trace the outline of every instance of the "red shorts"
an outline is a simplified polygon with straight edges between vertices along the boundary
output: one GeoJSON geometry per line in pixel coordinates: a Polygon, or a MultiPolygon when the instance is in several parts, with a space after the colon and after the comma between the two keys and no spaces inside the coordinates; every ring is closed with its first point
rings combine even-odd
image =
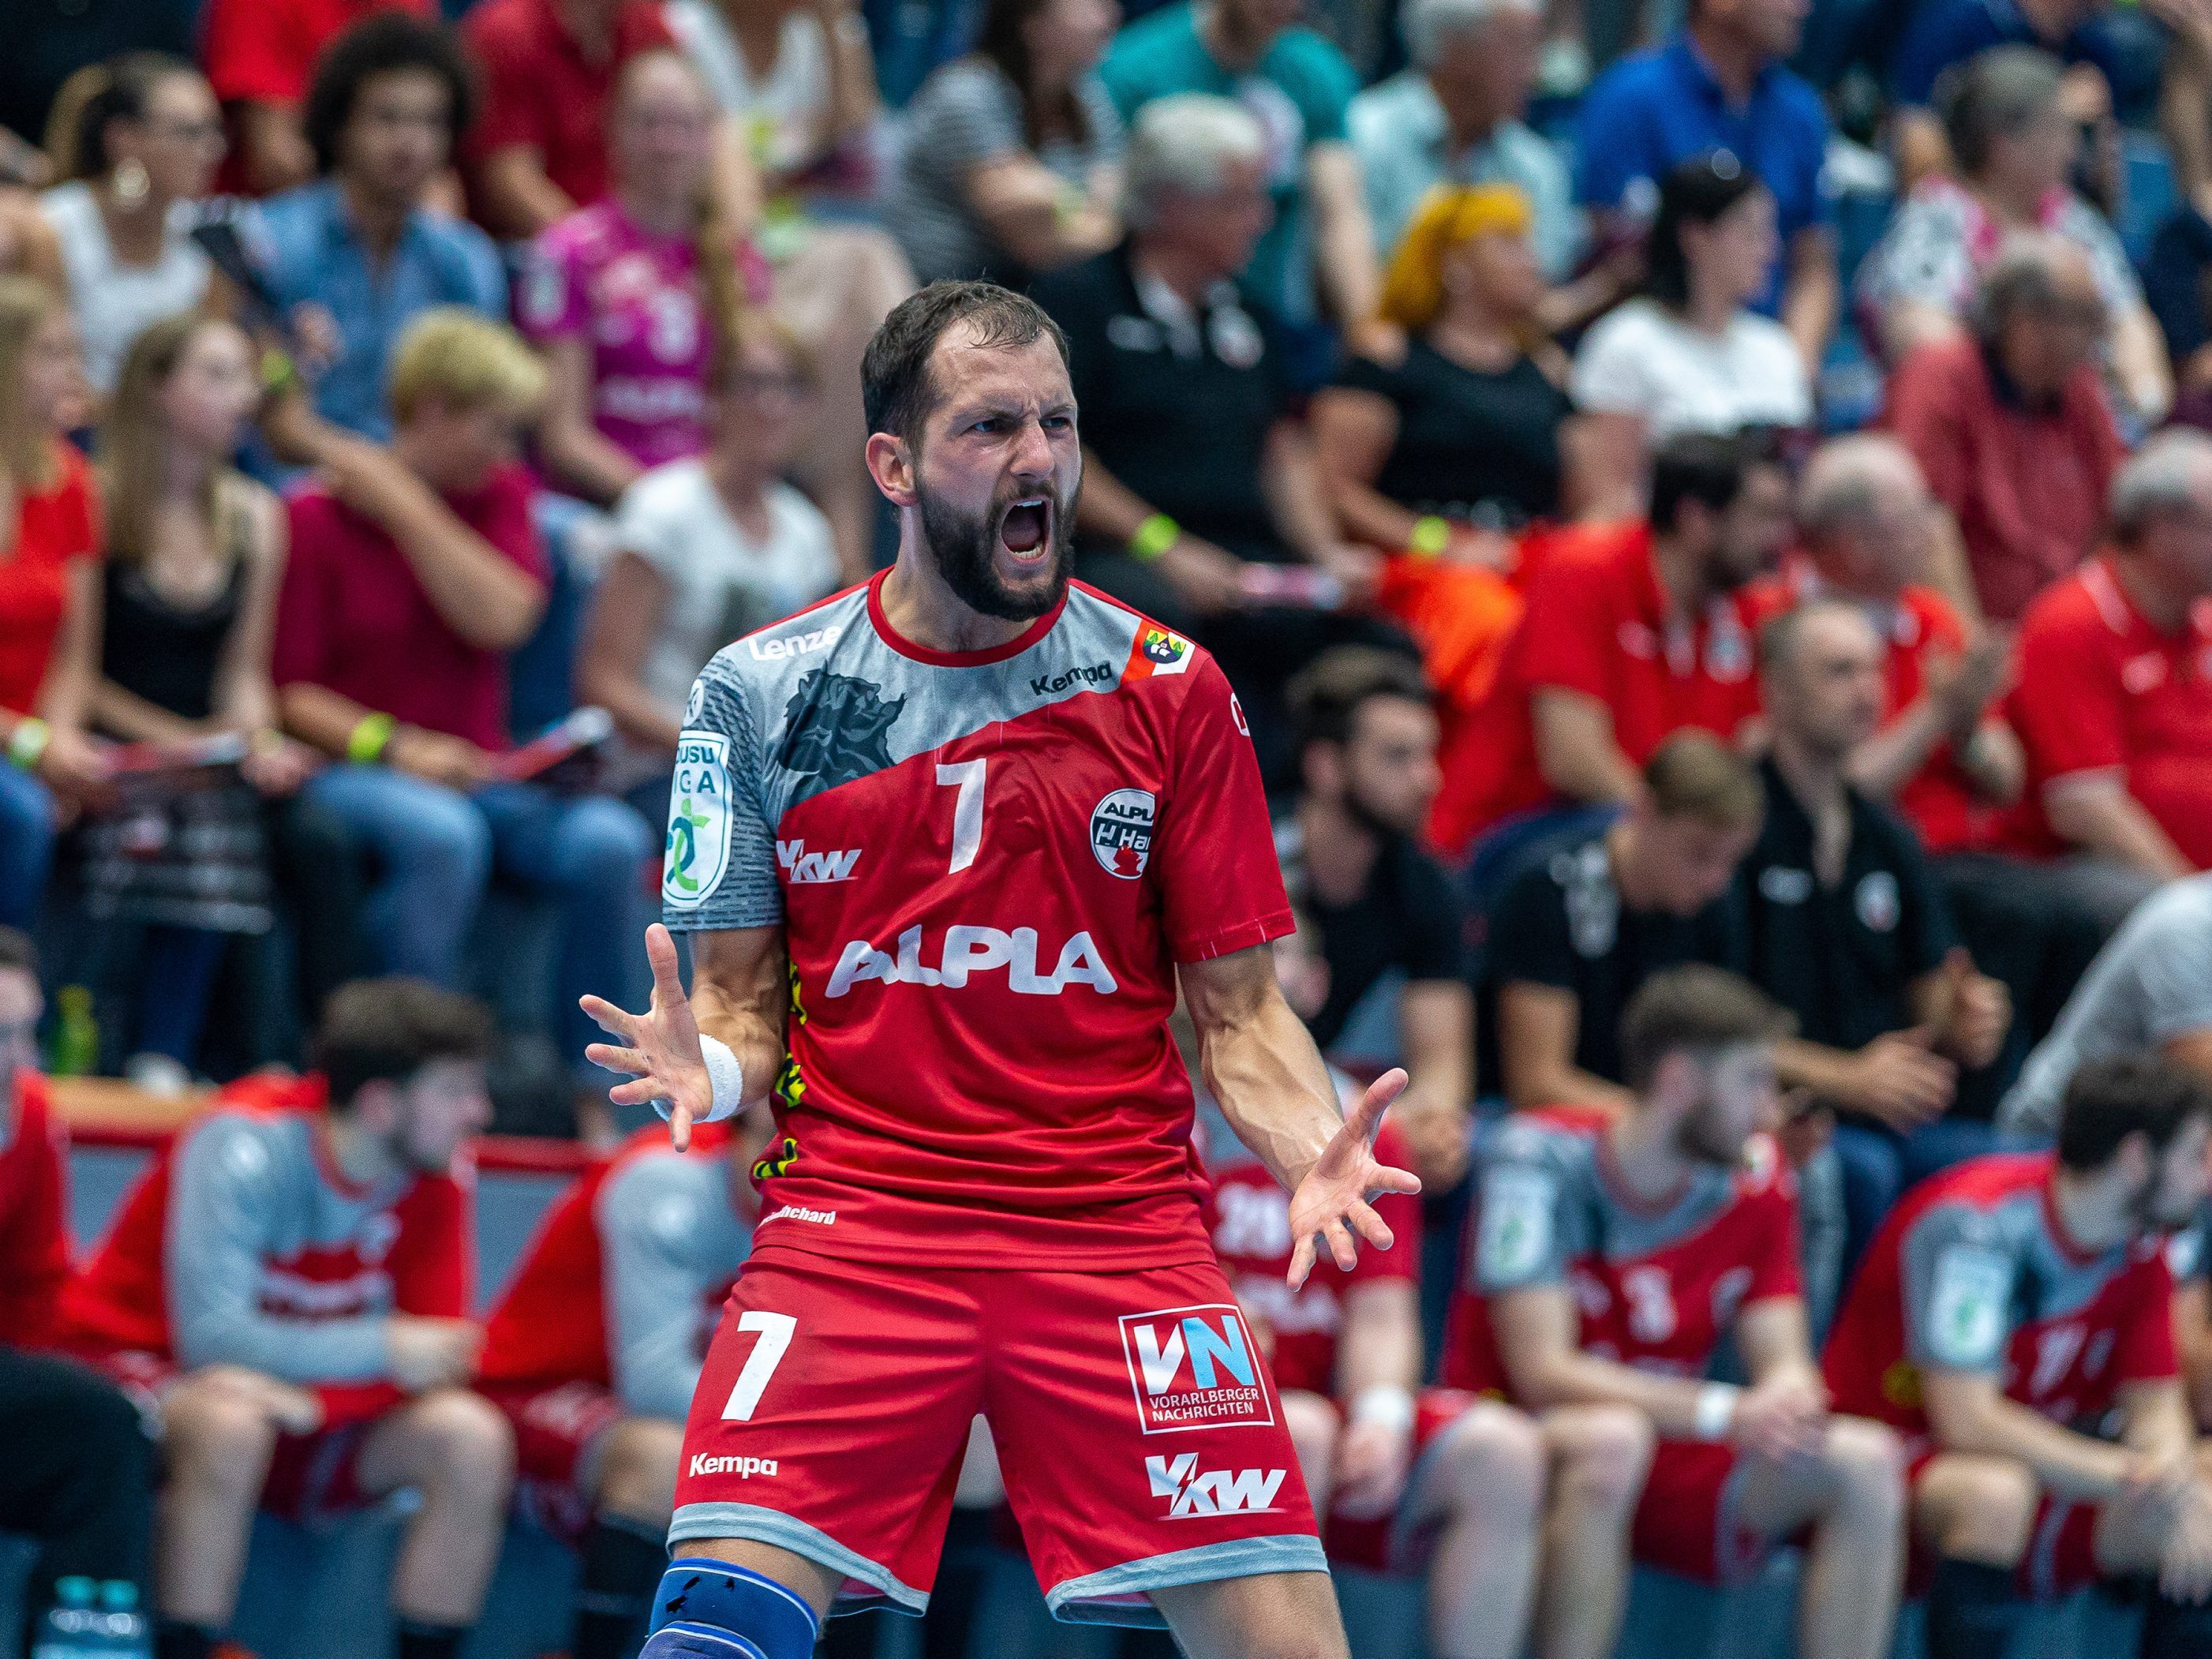
{"type": "Polygon", "coordinates": [[[591,1382],[577,1381],[544,1386],[533,1384],[483,1389],[484,1395],[507,1416],[516,1436],[517,1461],[515,1492],[518,1509],[550,1535],[572,1544],[580,1540],[592,1516],[597,1450],[602,1436],[626,1414],[611,1390],[591,1382]]]}
{"type": "Polygon", "coordinates": [[[1323,1535],[1331,1560],[1375,1572],[1419,1573],[1425,1569],[1443,1517],[1424,1497],[1424,1484],[1435,1460],[1430,1455],[1438,1437],[1471,1408],[1483,1402],[1484,1396],[1464,1390],[1426,1387],[1417,1393],[1411,1468],[1396,1514],[1371,1517],[1346,1516],[1334,1507],[1325,1522],[1323,1535]]]}
{"type": "Polygon", "coordinates": [[[1063,1620],[1158,1626],[1147,1594],[1160,1588],[1267,1572],[1328,1570],[1273,1385],[1218,1265],[1206,1263],[1114,1273],[891,1267],[771,1248],[754,1253],[737,1280],[710,1349],[687,1426],[670,1543],[742,1537],[787,1548],[847,1575],[840,1609],[886,1601],[911,1613],[926,1608],[972,1417],[990,1421],[1010,1503],[1052,1613],[1063,1620]]]}
{"type": "Polygon", "coordinates": [[[1736,1517],[1735,1479],[1740,1460],[1738,1449],[1723,1443],[1686,1442],[1661,1439],[1632,1522],[1632,1553],[1639,1561],[1698,1582],[1723,1585],[1740,1582],[1759,1569],[1777,1540],[1744,1527],[1736,1517]]]}
{"type": "MultiPolygon", "coordinates": [[[[2023,1597],[2041,1601],[2057,1601],[2096,1583],[2106,1577],[2097,1561],[2094,1543],[2098,1507],[2055,1497],[2046,1492],[2041,1495],[2025,1552],[2015,1575],[2016,1589],[2023,1597]]],[[[1922,1440],[1908,1441],[1907,1491],[1915,1486],[1924,1468],[1942,1452],[1922,1440]]],[[[1907,1593],[1924,1593],[1925,1581],[1933,1566],[1934,1555],[1924,1548],[1915,1547],[1907,1593]]]]}

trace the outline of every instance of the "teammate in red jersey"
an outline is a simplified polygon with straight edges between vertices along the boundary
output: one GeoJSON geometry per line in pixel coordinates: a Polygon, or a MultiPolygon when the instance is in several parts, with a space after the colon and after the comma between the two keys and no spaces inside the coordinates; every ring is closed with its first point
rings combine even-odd
{"type": "Polygon", "coordinates": [[[1470,1389],[1500,1388],[1531,1410],[1602,1403],[1632,1407],[1650,1421],[1658,1443],[1625,1539],[1586,1533],[1577,1652],[1609,1653],[1618,1629],[1627,1553],[1688,1577],[1727,1583],[1754,1565],[1770,1542],[1811,1529],[1800,1608],[1799,1651],[1811,1659],[1887,1655],[1900,1582],[1902,1486],[1897,1437],[1877,1423],[1832,1414],[1809,1345],[1800,1287],[1795,1187],[1770,1137],[1780,1121],[1772,1053],[1788,1018],[1747,983],[1713,968],[1687,965],[1652,976],[1631,1000],[1622,1024],[1623,1066],[1635,1103],[1612,1121],[1510,1121],[1493,1134],[1479,1159],[1479,1209],[1470,1225],[1469,1279],[1454,1307],[1444,1381],[1470,1389]],[[1747,1389],[1705,1379],[1721,1339],[1731,1335],[1752,1378],[1747,1389]]]}
{"type": "Polygon", "coordinates": [[[746,1255],[759,1204],[750,1177],[761,1140],[714,1126],[696,1129],[688,1152],[676,1152],[657,1127],[634,1136],[615,1158],[585,1175],[550,1210],[487,1324],[477,1385],[506,1413],[517,1434],[520,1501],[548,1531],[578,1540],[581,1571],[570,1659],[622,1659],[642,1638],[650,1595],[662,1571],[685,1415],[720,1308],[746,1255]]]}
{"type": "Polygon", "coordinates": [[[26,1348],[48,1345],[59,1295],[68,1274],[66,1156],[63,1127],[52,1108],[46,1078],[37,1071],[36,1029],[44,1008],[31,942],[17,930],[0,927],[0,1346],[26,1348]]]}
{"type": "Polygon", "coordinates": [[[1166,1027],[1181,985],[1212,1088],[1231,1126],[1291,1191],[1292,1282],[1303,1282],[1320,1248],[1346,1267],[1391,1237],[1366,1196],[1419,1183],[1374,1158],[1370,1140],[1405,1074],[1388,1073],[1345,1121],[1321,1059],[1277,987],[1267,945],[1290,924],[1243,713],[1206,653],[1066,576],[1081,453],[1061,337],[1033,304],[986,283],[939,283],[902,304],[872,341],[864,368],[873,477],[901,514],[899,560],[875,580],[723,650],[696,685],[679,751],[663,892],[667,915],[693,936],[696,1003],[685,1000],[666,933],[651,930],[656,989],[648,1015],[586,1005],[619,1042],[591,1054],[638,1078],[615,1097],[667,1102],[679,1141],[692,1122],[775,1096],[761,1224],[694,1396],[652,1656],[728,1651],[732,1632],[769,1659],[805,1659],[833,1601],[925,1606],[971,1416],[984,1413],[1047,1603],[1062,1618],[1167,1623],[1195,1658],[1346,1652],[1323,1555],[1276,1394],[1200,1224],[1188,1082],[1166,1027]]]}
{"type": "Polygon", "coordinates": [[[1828,1342],[1826,1372],[1839,1406],[1885,1419],[1905,1436],[1911,1454],[1913,1529],[1938,1557],[1928,1601],[1929,1659],[1978,1659],[2002,1650],[2029,1596],[2058,1595],[2103,1578],[2148,1576],[2156,1580],[2139,1650],[2145,1659],[2202,1659],[2212,1644],[2212,1454],[2196,1432],[2177,1371],[2168,1247],[2206,1198],[2212,1133],[2212,1091],[2166,1060],[2126,1055],[2088,1062],[2075,1074],[2062,1108],[2055,1155],[1993,1155],[1970,1161],[1921,1183],[1893,1213],[1873,1243],[1828,1342]]]}
{"type": "Polygon", "coordinates": [[[421,1494],[393,1577],[400,1659],[450,1659],[477,1617],[501,1539],[514,1454],[507,1423],[489,1402],[465,1390],[481,1334],[469,1319],[475,1253],[464,1140],[489,1120],[482,1064],[489,1034],[476,1005],[412,981],[380,979],[343,986],[331,998],[314,1041],[314,1077],[246,1079],[186,1127],[126,1199],[104,1243],[63,1299],[61,1336],[156,1408],[163,1430],[155,1568],[159,1659],[203,1659],[234,1612],[256,1504],[301,1520],[354,1507],[405,1487],[421,1494]]]}

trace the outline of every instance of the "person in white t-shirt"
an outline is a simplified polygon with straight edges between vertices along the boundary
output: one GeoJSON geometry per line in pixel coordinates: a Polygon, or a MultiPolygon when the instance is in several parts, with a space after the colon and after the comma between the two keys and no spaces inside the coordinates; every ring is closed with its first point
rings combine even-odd
{"type": "Polygon", "coordinates": [[[722,114],[738,123],[771,198],[839,171],[838,164],[862,164],[881,112],[867,32],[859,15],[842,0],[778,0],[764,5],[751,0],[670,0],[664,10],[669,27],[701,75],[722,114]]]}
{"type": "Polygon", "coordinates": [[[1589,416],[1589,464],[1610,515],[1632,516],[1641,511],[1650,455],[1669,439],[1692,432],[1725,436],[1750,427],[1808,426],[1814,412],[1807,366],[1791,336],[1781,324],[1748,308],[1764,288],[1777,248],[1776,204],[1771,191],[1733,153],[1719,149],[1683,162],[1665,178],[1645,247],[1646,278],[1643,295],[1619,307],[1589,330],[1576,357],[1569,388],[1578,410],[1589,416]]]}
{"type": "Polygon", "coordinates": [[[614,782],[653,821],[665,812],[666,788],[690,690],[699,672],[722,646],[823,598],[839,585],[839,559],[829,521],[804,495],[781,479],[805,429],[812,372],[794,337],[777,323],[755,314],[717,354],[711,396],[712,442],[704,455],[665,464],[643,474],[623,493],[615,511],[615,556],[599,582],[578,667],[580,695],[609,710],[624,742],[614,782]]]}

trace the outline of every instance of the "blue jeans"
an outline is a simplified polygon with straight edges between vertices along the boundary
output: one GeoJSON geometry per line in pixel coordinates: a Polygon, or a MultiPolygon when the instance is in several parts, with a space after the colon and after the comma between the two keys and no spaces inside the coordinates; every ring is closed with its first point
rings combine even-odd
{"type": "Polygon", "coordinates": [[[0,764],[0,924],[26,930],[34,927],[50,874],[57,829],[54,798],[35,776],[12,765],[0,764]]]}
{"type": "Polygon", "coordinates": [[[1841,1283],[1846,1292],[1860,1260],[1884,1218],[1904,1191],[1930,1176],[1967,1159],[2001,1149],[2000,1137],[1992,1124],[1972,1118],[1942,1117],[1904,1134],[1867,1118],[1838,1121],[1832,1135],[1835,1150],[1841,1164],[1846,1230],[1841,1283]]]}

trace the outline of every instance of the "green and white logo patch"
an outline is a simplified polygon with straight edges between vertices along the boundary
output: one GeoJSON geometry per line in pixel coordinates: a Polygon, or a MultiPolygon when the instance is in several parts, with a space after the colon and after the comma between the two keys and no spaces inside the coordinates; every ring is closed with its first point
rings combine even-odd
{"type": "Polygon", "coordinates": [[[2013,1283],[2013,1266],[2008,1256],[1990,1249],[1962,1244],[1947,1248],[1938,1255],[1932,1277],[1925,1336],[1930,1358],[1946,1369],[1976,1371],[1993,1369],[2001,1359],[2009,1332],[2008,1315],[2013,1283]]]}
{"type": "Polygon", "coordinates": [[[680,735],[672,792],[662,885],[664,903],[679,908],[696,908],[718,889],[727,871],[731,834],[729,743],[724,735],[688,731],[680,735]]]}

